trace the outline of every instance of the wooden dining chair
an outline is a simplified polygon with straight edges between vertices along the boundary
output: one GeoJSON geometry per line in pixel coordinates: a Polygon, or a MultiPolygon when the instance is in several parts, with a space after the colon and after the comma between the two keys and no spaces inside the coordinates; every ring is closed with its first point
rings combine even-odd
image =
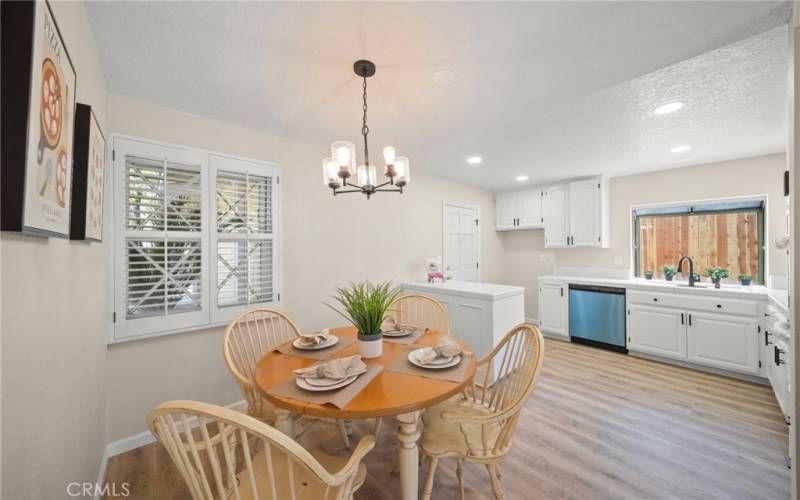
{"type": "Polygon", "coordinates": [[[428,409],[423,416],[424,429],[421,438],[421,449],[429,464],[428,476],[424,486],[423,499],[430,499],[437,465],[440,459],[454,456],[457,460],[457,474],[462,500],[464,496],[463,473],[463,461],[484,464],[489,474],[495,499],[502,499],[503,495],[499,480],[498,463],[511,451],[512,437],[522,407],[532,391],[541,369],[544,351],[543,338],[537,327],[529,324],[521,324],[514,327],[490,353],[478,361],[478,367],[485,366],[462,394],[428,409]],[[493,380],[492,365],[499,368],[493,380]]]}
{"type": "Polygon", "coordinates": [[[260,499],[326,499],[339,500],[352,499],[352,494],[362,486],[366,476],[366,467],[360,462],[374,446],[374,438],[370,436],[363,437],[350,457],[335,457],[316,450],[307,450],[289,437],[265,423],[242,413],[216,405],[195,401],[169,401],[159,405],[148,415],[148,424],[152,433],[165,448],[184,480],[194,500],[260,499]]]}
{"type": "Polygon", "coordinates": [[[393,316],[399,323],[415,325],[424,328],[437,331],[450,336],[450,330],[447,310],[439,301],[429,296],[421,294],[408,294],[398,297],[389,309],[388,314],[393,316]]]}
{"type": "MultiPolygon", "coordinates": [[[[275,407],[262,397],[254,382],[254,373],[256,366],[265,355],[280,345],[301,336],[299,329],[291,319],[280,311],[268,308],[257,308],[245,312],[236,317],[226,328],[223,339],[223,355],[228,369],[236,380],[247,403],[247,414],[272,425],[275,420],[275,407]]],[[[347,428],[344,421],[338,420],[335,422],[346,446],[350,446],[347,428]]]]}

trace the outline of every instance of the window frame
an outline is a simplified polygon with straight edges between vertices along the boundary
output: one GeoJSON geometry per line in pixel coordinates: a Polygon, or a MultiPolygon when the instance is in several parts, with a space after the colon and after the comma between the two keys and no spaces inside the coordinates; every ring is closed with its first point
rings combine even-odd
{"type": "MultiPolygon", "coordinates": [[[[104,234],[111,239],[108,284],[112,308],[108,331],[108,345],[224,326],[235,316],[252,307],[281,308],[282,270],[282,202],[280,178],[281,166],[277,164],[150,139],[120,134],[112,134],[108,145],[108,153],[112,160],[108,180],[111,190],[109,201],[111,217],[105,217],[104,234]],[[126,319],[127,241],[130,233],[127,227],[127,190],[126,155],[161,161],[199,165],[201,174],[201,229],[199,236],[201,252],[201,310],[172,315],[126,319]],[[272,178],[272,258],[273,300],[238,306],[217,306],[217,229],[216,174],[220,161],[231,167],[219,169],[225,171],[243,169],[254,175],[272,178]]],[[[195,240],[194,233],[188,231],[186,235],[167,235],[167,241],[195,240]]],[[[162,237],[166,230],[149,236],[162,237]]],[[[142,234],[142,239],[147,239],[148,235],[142,234]]]]}
{"type": "Polygon", "coordinates": [[[641,277],[639,248],[640,222],[640,217],[668,217],[684,215],[692,215],[692,210],[688,213],[670,213],[652,214],[641,216],[637,215],[637,210],[657,208],[683,208],[689,206],[723,202],[728,203],[761,201],[761,208],[748,208],[713,210],[702,211],[703,214],[739,213],[757,211],[759,244],[759,275],[754,282],[766,287],[768,261],[767,250],[767,220],[766,216],[768,208],[767,195],[753,195],[736,197],[699,200],[658,204],[635,205],[631,207],[631,252],[632,276],[641,277]]]}

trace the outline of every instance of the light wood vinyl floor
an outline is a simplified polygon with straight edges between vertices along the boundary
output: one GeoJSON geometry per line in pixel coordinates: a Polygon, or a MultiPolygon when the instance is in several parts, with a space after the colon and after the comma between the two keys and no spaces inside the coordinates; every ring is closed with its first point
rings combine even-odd
{"type": "MultiPolygon", "coordinates": [[[[789,472],[784,462],[788,449],[788,427],[769,387],[559,341],[547,340],[544,365],[537,387],[524,408],[515,434],[513,451],[501,465],[503,487],[508,500],[565,498],[584,499],[628,498],[645,499],[782,499],[789,498],[789,472]]],[[[183,499],[189,496],[168,456],[157,443],[112,458],[108,463],[107,481],[129,482],[133,499],[183,499]]],[[[356,495],[357,499],[391,499],[400,497],[393,420],[386,418],[377,448],[366,457],[369,474],[365,484],[356,495]]],[[[301,444],[318,446],[331,453],[346,453],[334,426],[316,423],[300,436],[301,444]]],[[[433,496],[437,500],[459,498],[454,461],[446,459],[438,468],[433,496]]],[[[492,492],[483,466],[466,465],[467,499],[490,498],[492,492]]],[[[356,422],[354,440],[370,430],[372,422],[356,422]]],[[[427,470],[423,465],[420,472],[422,485],[427,470]]]]}

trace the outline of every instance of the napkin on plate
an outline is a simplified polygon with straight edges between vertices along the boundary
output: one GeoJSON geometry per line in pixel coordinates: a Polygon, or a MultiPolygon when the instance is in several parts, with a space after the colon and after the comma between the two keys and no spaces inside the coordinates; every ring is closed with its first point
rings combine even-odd
{"type": "Polygon", "coordinates": [[[462,350],[455,341],[447,337],[441,337],[435,347],[424,349],[417,356],[417,361],[421,364],[427,364],[442,358],[447,358],[461,354],[462,350]]]}
{"type": "Polygon", "coordinates": [[[380,328],[382,332],[396,332],[408,330],[416,330],[418,326],[412,325],[403,324],[399,322],[392,316],[388,315],[383,321],[380,328]]]}
{"type": "Polygon", "coordinates": [[[323,343],[328,340],[329,331],[330,330],[326,328],[312,333],[303,333],[300,335],[299,344],[306,347],[311,347],[319,345],[323,343]]]}
{"type": "Polygon", "coordinates": [[[294,373],[300,378],[308,378],[338,380],[342,380],[350,376],[366,372],[367,365],[361,359],[361,355],[354,355],[349,357],[336,359],[309,367],[294,370],[294,373]]]}

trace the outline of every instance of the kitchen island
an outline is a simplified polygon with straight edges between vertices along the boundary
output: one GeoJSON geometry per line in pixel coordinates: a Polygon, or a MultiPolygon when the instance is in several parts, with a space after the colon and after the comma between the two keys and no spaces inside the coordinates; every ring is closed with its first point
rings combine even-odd
{"type": "Polygon", "coordinates": [[[508,332],[515,325],[524,322],[524,295],[525,291],[523,287],[486,283],[449,280],[443,283],[409,282],[400,285],[404,293],[421,293],[432,297],[441,302],[448,311],[450,325],[452,333],[467,343],[479,358],[489,353],[492,349],[508,332]]]}

